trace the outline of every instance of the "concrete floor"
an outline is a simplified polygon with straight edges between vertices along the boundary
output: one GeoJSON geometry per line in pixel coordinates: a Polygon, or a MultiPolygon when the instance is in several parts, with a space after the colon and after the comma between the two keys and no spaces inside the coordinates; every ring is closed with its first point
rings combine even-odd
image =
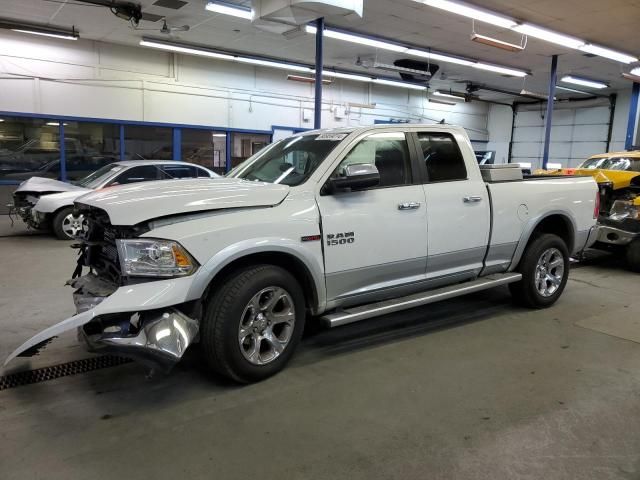
{"type": "MultiPolygon", "coordinates": [[[[529,311],[511,306],[506,288],[341,328],[308,333],[289,367],[276,377],[256,385],[238,387],[205,371],[194,352],[169,375],[146,380],[141,367],[131,364],[0,392],[0,479],[14,479],[210,478],[221,479],[269,478],[288,479],[640,479],[640,344],[577,326],[576,322],[597,318],[614,324],[640,318],[640,278],[604,260],[574,270],[561,302],[545,311],[529,311]]],[[[69,289],[63,285],[73,269],[74,254],[67,243],[10,229],[0,222],[0,248],[3,273],[0,277],[0,353],[3,357],[30,334],[73,313],[69,289]]],[[[11,371],[88,357],[71,336],[56,339],[37,359],[17,361],[11,371]]]]}

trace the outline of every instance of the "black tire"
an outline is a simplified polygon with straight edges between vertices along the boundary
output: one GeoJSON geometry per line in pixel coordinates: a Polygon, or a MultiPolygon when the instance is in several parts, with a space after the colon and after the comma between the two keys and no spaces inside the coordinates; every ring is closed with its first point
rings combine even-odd
{"type": "Polygon", "coordinates": [[[228,276],[218,290],[212,293],[206,301],[201,328],[201,348],[208,365],[215,371],[240,383],[256,382],[267,378],[282,370],[293,354],[303,333],[306,313],[304,296],[301,288],[294,276],[282,268],[272,265],[258,265],[241,269],[228,276]],[[278,287],[284,289],[292,299],[295,318],[288,342],[281,353],[268,363],[257,365],[249,361],[242,352],[239,337],[240,324],[245,310],[251,300],[260,292],[271,287],[278,287]]]}
{"type": "Polygon", "coordinates": [[[60,210],[53,216],[52,223],[52,229],[56,237],[61,240],[73,240],[74,238],[66,233],[63,228],[63,222],[66,217],[73,212],[73,207],[68,207],[60,210]]]}
{"type": "Polygon", "coordinates": [[[640,239],[635,239],[627,246],[626,251],[626,256],[627,264],[630,270],[637,273],[640,273],[640,239]]]}
{"type": "Polygon", "coordinates": [[[523,277],[521,281],[509,285],[511,293],[515,302],[523,306],[540,309],[549,307],[555,303],[562,294],[567,282],[569,273],[569,254],[568,249],[564,241],[559,237],[553,234],[543,234],[530,241],[525,250],[517,270],[523,277]],[[538,262],[544,253],[551,249],[555,249],[561,253],[563,262],[562,263],[563,269],[561,282],[553,292],[547,296],[543,295],[538,289],[536,285],[536,274],[538,266],[538,262]]]}

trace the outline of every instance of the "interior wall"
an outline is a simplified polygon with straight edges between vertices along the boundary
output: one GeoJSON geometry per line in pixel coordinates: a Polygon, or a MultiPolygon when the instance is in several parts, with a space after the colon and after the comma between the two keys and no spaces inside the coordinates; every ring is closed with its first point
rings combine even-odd
{"type": "MultiPolygon", "coordinates": [[[[0,31],[0,111],[8,111],[223,127],[260,130],[271,130],[273,125],[307,128],[313,128],[313,84],[287,81],[285,71],[158,51],[150,48],[116,45],[84,40],[73,42],[32,37],[9,31],[0,31]]],[[[334,127],[373,124],[375,120],[399,120],[415,122],[445,122],[464,126],[472,139],[487,140],[487,106],[481,103],[446,105],[429,103],[424,92],[337,79],[324,87],[322,119],[324,127],[334,127]],[[346,108],[346,116],[338,115],[346,108]]]]}

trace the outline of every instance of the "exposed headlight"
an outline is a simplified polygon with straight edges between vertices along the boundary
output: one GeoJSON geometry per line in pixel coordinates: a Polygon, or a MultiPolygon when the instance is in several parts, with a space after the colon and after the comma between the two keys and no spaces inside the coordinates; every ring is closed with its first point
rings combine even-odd
{"type": "Polygon", "coordinates": [[[636,200],[617,200],[614,202],[610,211],[610,219],[620,221],[627,219],[636,220],[640,220],[640,203],[637,198],[636,200]]]}
{"type": "Polygon", "coordinates": [[[119,253],[122,275],[126,276],[163,277],[177,277],[190,275],[197,269],[198,264],[184,248],[178,243],[173,241],[156,239],[122,239],[116,241],[119,253]]]}

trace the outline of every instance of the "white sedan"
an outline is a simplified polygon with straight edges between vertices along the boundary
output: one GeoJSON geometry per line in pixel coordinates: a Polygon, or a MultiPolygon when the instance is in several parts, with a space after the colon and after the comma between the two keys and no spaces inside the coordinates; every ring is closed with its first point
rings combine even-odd
{"type": "Polygon", "coordinates": [[[79,197],[92,191],[114,186],[149,181],[190,178],[214,178],[220,175],[201,166],[181,161],[132,160],[115,162],[104,166],[77,182],[67,183],[47,178],[33,177],[23,182],[13,194],[13,209],[31,228],[42,229],[51,227],[57,237],[64,240],[73,239],[83,229],[84,221],[83,215],[75,215],[73,203],[79,197]]]}

